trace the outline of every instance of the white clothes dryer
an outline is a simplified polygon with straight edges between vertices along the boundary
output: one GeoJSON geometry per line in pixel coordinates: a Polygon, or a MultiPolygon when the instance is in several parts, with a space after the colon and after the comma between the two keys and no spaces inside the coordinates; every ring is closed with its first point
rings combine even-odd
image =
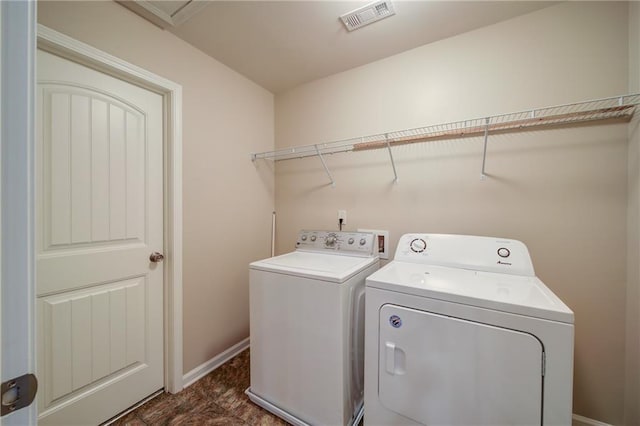
{"type": "Polygon", "coordinates": [[[366,279],[365,382],[365,425],[445,425],[449,426],[490,425],[571,425],[572,407],[574,313],[536,277],[526,245],[516,240],[470,236],[429,234],[406,234],[400,239],[394,260],[366,279]]]}
{"type": "Polygon", "coordinates": [[[365,278],[379,268],[379,261],[374,249],[374,235],[370,233],[314,231],[300,231],[294,252],[255,262],[250,264],[250,295],[251,383],[246,392],[252,401],[294,425],[356,425],[362,417],[364,386],[364,310],[365,278]]]}

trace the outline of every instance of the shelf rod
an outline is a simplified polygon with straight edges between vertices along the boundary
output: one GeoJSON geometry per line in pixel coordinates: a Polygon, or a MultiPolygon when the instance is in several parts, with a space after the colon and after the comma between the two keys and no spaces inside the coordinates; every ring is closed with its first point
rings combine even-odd
{"type": "MultiPolygon", "coordinates": [[[[614,123],[629,122],[640,104],[640,93],[631,94],[542,108],[530,109],[519,112],[490,116],[489,131],[493,134],[500,134],[566,126],[580,126],[589,123],[614,123]]],[[[407,144],[474,137],[482,137],[486,129],[484,124],[473,124],[484,119],[453,122],[446,125],[431,126],[388,133],[393,137],[385,139],[385,134],[374,135],[363,137],[356,144],[352,139],[323,144],[323,154],[378,149],[407,144]]],[[[314,144],[289,149],[251,154],[251,160],[268,159],[276,161],[316,156],[319,150],[314,144]]]]}
{"type": "MultiPolygon", "coordinates": [[[[525,119],[499,123],[489,125],[489,130],[496,132],[503,133],[518,131],[522,131],[529,128],[541,128],[565,125],[578,125],[588,122],[628,122],[631,118],[633,114],[633,106],[626,105],[621,107],[607,108],[577,113],[571,113],[549,116],[525,119]],[[621,115],[594,118],[590,117],[595,114],[606,114],[609,113],[621,113],[621,115]],[[558,121],[563,119],[571,121],[558,121]]],[[[461,128],[448,131],[427,133],[420,135],[395,138],[391,141],[391,145],[400,145],[441,140],[456,139],[467,137],[483,136],[485,128],[484,124],[473,127],[461,128]]],[[[387,147],[385,141],[381,140],[369,142],[362,144],[355,144],[352,151],[360,151],[387,147]]]]}
{"type": "Polygon", "coordinates": [[[488,117],[487,116],[486,121],[484,135],[484,140],[483,159],[482,164],[481,179],[485,179],[486,178],[485,169],[486,160],[487,146],[488,141],[489,125],[490,118],[488,117]]]}
{"type": "Polygon", "coordinates": [[[394,177],[394,183],[398,183],[398,177],[394,159],[389,141],[388,134],[385,134],[385,139],[391,163],[393,169],[394,177]]]}
{"type": "Polygon", "coordinates": [[[333,178],[327,166],[323,156],[320,151],[317,144],[315,145],[314,145],[316,152],[321,161],[326,173],[328,176],[331,182],[331,186],[335,188],[335,183],[333,178]]]}

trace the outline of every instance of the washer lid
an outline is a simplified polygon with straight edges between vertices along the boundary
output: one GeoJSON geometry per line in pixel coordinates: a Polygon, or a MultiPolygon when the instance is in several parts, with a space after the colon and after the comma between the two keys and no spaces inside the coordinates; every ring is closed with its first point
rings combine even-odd
{"type": "Polygon", "coordinates": [[[380,261],[377,256],[366,257],[297,251],[290,253],[254,262],[250,264],[250,269],[259,270],[290,275],[294,275],[303,277],[341,283],[347,280],[369,266],[380,261]]]}
{"type": "Polygon", "coordinates": [[[512,313],[568,323],[574,323],[573,312],[548,288],[536,277],[531,277],[420,264],[393,261],[367,278],[366,282],[367,286],[403,293],[512,313]]]}

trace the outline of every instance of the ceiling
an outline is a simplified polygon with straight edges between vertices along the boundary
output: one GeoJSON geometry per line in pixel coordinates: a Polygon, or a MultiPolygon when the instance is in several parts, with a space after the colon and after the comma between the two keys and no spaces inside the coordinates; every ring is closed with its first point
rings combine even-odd
{"type": "Polygon", "coordinates": [[[152,4],[165,13],[181,19],[163,27],[182,39],[272,92],[278,93],[307,82],[356,67],[420,46],[547,7],[555,2],[533,1],[392,1],[397,14],[352,32],[347,31],[338,17],[370,2],[368,1],[161,1],[139,2],[152,4]]]}

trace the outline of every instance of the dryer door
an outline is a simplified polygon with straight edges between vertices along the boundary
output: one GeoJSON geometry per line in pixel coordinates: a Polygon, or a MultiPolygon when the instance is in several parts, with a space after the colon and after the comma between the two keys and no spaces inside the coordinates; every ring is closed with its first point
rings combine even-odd
{"type": "Polygon", "coordinates": [[[530,425],[541,424],[543,375],[543,348],[541,342],[531,334],[393,305],[385,305],[380,309],[379,324],[379,397],[382,404],[394,412],[426,425],[530,425]]]}

